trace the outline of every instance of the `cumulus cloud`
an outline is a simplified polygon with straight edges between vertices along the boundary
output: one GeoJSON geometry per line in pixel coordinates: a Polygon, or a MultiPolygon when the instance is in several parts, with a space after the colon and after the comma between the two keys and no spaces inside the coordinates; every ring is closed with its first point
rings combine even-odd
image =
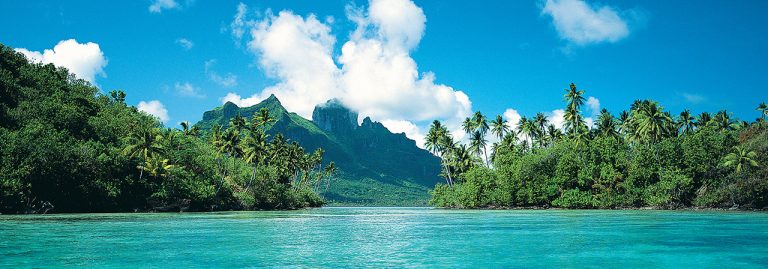
{"type": "Polygon", "coordinates": [[[217,72],[212,69],[212,68],[216,61],[217,60],[213,59],[205,62],[205,72],[209,79],[211,81],[223,87],[230,88],[238,85],[237,76],[231,73],[227,73],[226,75],[221,75],[217,72]]]}
{"type": "Polygon", "coordinates": [[[258,57],[259,66],[279,82],[245,99],[236,93],[230,93],[221,100],[241,104],[251,104],[274,94],[281,100],[288,110],[293,111],[306,118],[310,117],[314,106],[332,98],[338,98],[346,105],[364,115],[381,122],[388,122],[392,128],[404,131],[410,127],[410,138],[415,139],[422,135],[421,129],[433,119],[443,119],[449,128],[459,130],[460,121],[471,113],[471,103],[467,95],[449,86],[437,83],[435,75],[430,72],[420,72],[416,63],[410,54],[418,45],[424,33],[426,17],[421,9],[409,0],[371,0],[367,9],[347,7],[347,15],[357,26],[343,45],[339,57],[333,58],[333,50],[336,39],[327,23],[332,20],[319,21],[313,14],[303,17],[288,11],[281,11],[277,15],[267,10],[263,19],[254,21],[247,19],[247,6],[240,4],[231,26],[234,39],[247,38],[247,48],[258,57]],[[245,36],[246,29],[251,36],[245,36]]]}
{"type": "Polygon", "coordinates": [[[176,43],[186,50],[187,50],[191,49],[194,45],[195,44],[191,41],[185,38],[180,38],[176,40],[176,43]]]}
{"type": "Polygon", "coordinates": [[[561,38],[578,45],[585,45],[606,42],[614,43],[628,36],[630,33],[626,18],[622,18],[619,11],[609,6],[599,6],[591,5],[582,0],[547,0],[542,10],[542,14],[550,16],[557,31],[561,38]]]}
{"type": "Polygon", "coordinates": [[[188,97],[201,98],[205,97],[205,95],[201,93],[199,89],[188,82],[181,83],[177,82],[174,87],[177,94],[188,97]]]}
{"type": "Polygon", "coordinates": [[[557,109],[550,112],[546,112],[544,113],[548,120],[550,124],[552,124],[559,129],[563,129],[564,125],[564,117],[565,111],[562,109],[557,109]]]}
{"type": "Polygon", "coordinates": [[[106,78],[106,74],[102,69],[107,66],[107,61],[98,44],[90,42],[82,44],[73,39],[60,41],[53,49],[45,49],[42,53],[37,51],[33,51],[23,48],[17,48],[16,51],[21,53],[27,57],[32,62],[47,64],[53,64],[56,66],[66,68],[78,78],[88,81],[95,85],[96,74],[106,78]]]}
{"type": "Polygon", "coordinates": [[[178,8],[181,6],[174,0],[154,0],[152,3],[148,8],[151,13],[160,13],[165,9],[173,9],[178,8]]]}
{"type": "Polygon", "coordinates": [[[153,116],[157,118],[161,121],[165,123],[169,120],[168,112],[164,105],[160,101],[156,100],[152,100],[147,102],[141,100],[137,106],[138,110],[145,113],[153,116]]]}
{"type": "Polygon", "coordinates": [[[247,107],[255,105],[264,100],[264,99],[257,95],[252,96],[250,97],[244,98],[238,94],[230,92],[219,100],[223,103],[230,102],[231,102],[235,104],[240,107],[247,107]]]}
{"type": "Polygon", "coordinates": [[[509,127],[514,129],[517,125],[521,119],[521,116],[517,110],[511,108],[507,109],[506,109],[502,116],[508,121],[508,125],[509,127]]]}
{"type": "Polygon", "coordinates": [[[588,96],[586,103],[589,113],[594,116],[599,114],[601,107],[599,99],[591,96],[589,98],[588,96]]]}

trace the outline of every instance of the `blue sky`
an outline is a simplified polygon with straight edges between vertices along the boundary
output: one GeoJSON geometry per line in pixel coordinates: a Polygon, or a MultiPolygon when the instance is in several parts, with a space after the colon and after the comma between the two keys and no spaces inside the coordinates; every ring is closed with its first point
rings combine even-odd
{"type": "MultiPolygon", "coordinates": [[[[562,91],[572,81],[594,98],[592,108],[606,108],[616,115],[636,99],[654,99],[675,114],[687,107],[695,113],[726,109],[738,118],[752,120],[758,116],[755,108],[760,101],[768,101],[768,25],[764,18],[768,1],[615,1],[605,2],[570,0],[548,1],[414,1],[404,0],[340,1],[294,1],[278,0],[242,1],[164,0],[157,1],[16,1],[0,3],[0,43],[16,48],[24,48],[31,57],[75,70],[105,91],[122,88],[128,95],[127,102],[159,115],[169,127],[185,120],[197,122],[204,112],[229,100],[247,106],[275,92],[289,109],[307,117],[314,105],[332,96],[418,141],[431,119],[438,118],[454,125],[466,114],[478,109],[489,115],[504,114],[513,122],[517,114],[527,116],[543,111],[557,123],[557,109],[563,107],[562,91]]],[[[587,107],[584,112],[588,117],[594,112],[587,107]]]]}

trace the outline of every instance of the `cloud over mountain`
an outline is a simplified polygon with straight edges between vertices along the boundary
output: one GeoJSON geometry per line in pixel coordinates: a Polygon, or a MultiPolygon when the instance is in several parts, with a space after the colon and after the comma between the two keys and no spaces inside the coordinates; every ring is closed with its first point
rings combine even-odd
{"type": "Polygon", "coordinates": [[[447,85],[436,83],[435,73],[419,72],[417,64],[410,54],[418,45],[425,31],[426,19],[422,9],[409,0],[371,0],[367,9],[348,5],[347,17],[358,26],[342,46],[340,55],[333,57],[336,36],[332,34],[328,21],[321,21],[314,15],[301,16],[289,11],[281,11],[275,14],[268,9],[260,20],[248,19],[247,6],[241,3],[231,25],[233,38],[245,41],[247,49],[256,56],[259,66],[278,82],[249,97],[243,97],[236,93],[230,93],[221,99],[243,106],[255,104],[273,94],[279,98],[287,109],[309,119],[314,106],[334,97],[361,114],[381,122],[393,131],[404,132],[413,140],[423,136],[423,128],[433,119],[443,119],[452,130],[459,130],[459,121],[471,113],[471,103],[467,95],[447,85]]]}

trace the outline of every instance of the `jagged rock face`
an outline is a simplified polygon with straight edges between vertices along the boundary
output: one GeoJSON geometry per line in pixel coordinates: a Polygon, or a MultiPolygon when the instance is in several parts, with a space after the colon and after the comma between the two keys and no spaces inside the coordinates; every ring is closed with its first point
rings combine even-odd
{"type": "Polygon", "coordinates": [[[321,105],[316,106],[312,115],[312,121],[323,130],[339,134],[352,131],[358,127],[357,122],[358,114],[342,105],[337,99],[332,99],[321,105]]]}

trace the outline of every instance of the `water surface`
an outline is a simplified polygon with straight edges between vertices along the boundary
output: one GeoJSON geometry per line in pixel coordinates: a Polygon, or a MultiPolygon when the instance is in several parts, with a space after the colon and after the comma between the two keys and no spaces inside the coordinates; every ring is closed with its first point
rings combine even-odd
{"type": "Polygon", "coordinates": [[[280,267],[285,268],[308,267],[344,268],[355,267],[408,267],[425,268],[446,267],[472,268],[547,267],[665,267],[669,268],[694,267],[768,268],[768,214],[741,212],[546,210],[493,211],[445,210],[422,208],[328,208],[296,211],[157,214],[76,214],[21,216],[0,216],[0,268],[50,267],[56,268],[107,267],[121,268],[150,267],[280,267]]]}

